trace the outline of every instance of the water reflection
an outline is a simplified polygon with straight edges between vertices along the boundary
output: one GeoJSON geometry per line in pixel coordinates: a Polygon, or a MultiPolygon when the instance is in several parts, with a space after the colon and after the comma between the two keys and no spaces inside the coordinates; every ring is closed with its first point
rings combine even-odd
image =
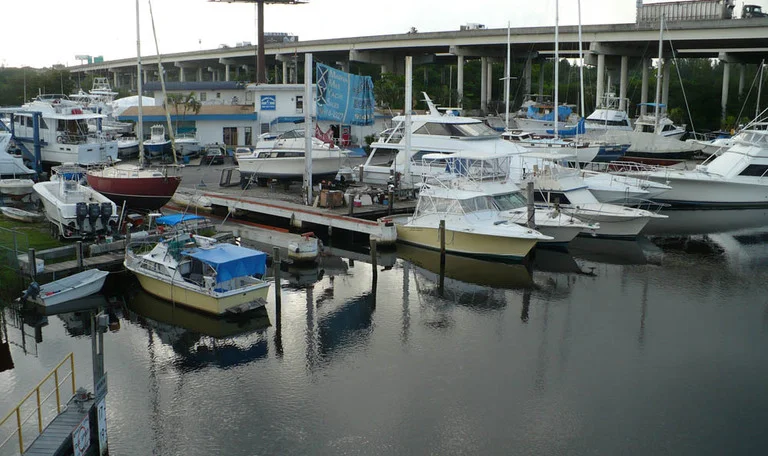
{"type": "Polygon", "coordinates": [[[265,358],[268,354],[268,345],[265,339],[258,336],[271,325],[265,309],[260,309],[235,318],[217,317],[201,313],[157,298],[140,289],[135,295],[127,300],[128,317],[149,330],[150,346],[155,332],[161,342],[171,347],[180,356],[174,364],[186,371],[199,369],[211,365],[222,368],[227,368],[247,363],[255,359],[265,358]],[[235,336],[244,336],[254,334],[258,337],[240,339],[235,336]]]}
{"type": "Polygon", "coordinates": [[[372,329],[372,322],[375,309],[375,298],[372,292],[368,292],[353,298],[345,302],[331,311],[318,317],[319,347],[319,353],[325,357],[331,357],[334,353],[343,351],[347,347],[351,345],[364,345],[368,343],[372,329]]]}
{"type": "Polygon", "coordinates": [[[652,219],[642,232],[646,235],[688,235],[718,233],[768,226],[768,209],[712,209],[697,210],[670,209],[662,212],[669,217],[665,219],[652,219]]]}
{"type": "Polygon", "coordinates": [[[646,238],[641,236],[634,240],[610,239],[587,237],[578,237],[571,241],[568,248],[569,252],[575,257],[601,263],[620,265],[630,265],[661,264],[662,251],[646,238]]]}

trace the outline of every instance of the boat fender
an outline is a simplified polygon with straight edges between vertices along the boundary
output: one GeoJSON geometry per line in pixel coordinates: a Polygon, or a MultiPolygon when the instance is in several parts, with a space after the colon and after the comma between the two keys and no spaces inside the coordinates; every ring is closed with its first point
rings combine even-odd
{"type": "Polygon", "coordinates": [[[33,298],[39,295],[40,291],[40,285],[36,282],[32,282],[27,289],[23,294],[21,299],[22,303],[26,303],[28,298],[33,298]]]}

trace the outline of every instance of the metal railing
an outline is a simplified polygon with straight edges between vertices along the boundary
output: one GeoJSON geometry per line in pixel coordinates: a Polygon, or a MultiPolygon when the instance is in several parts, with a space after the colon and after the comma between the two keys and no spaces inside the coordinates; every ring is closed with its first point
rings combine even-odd
{"type": "Polygon", "coordinates": [[[56,397],[56,407],[57,415],[61,413],[62,408],[60,387],[71,377],[72,396],[75,392],[75,384],[74,357],[72,351],[34,388],[0,421],[0,430],[15,415],[16,428],[4,441],[0,442],[0,450],[17,435],[18,439],[19,451],[23,454],[25,450],[23,434],[23,426],[33,415],[37,415],[37,423],[38,435],[42,433],[44,428],[43,421],[43,413],[42,406],[54,393],[56,397]],[[34,411],[24,417],[22,415],[22,408],[29,399],[35,394],[36,406],[34,411]],[[53,375],[55,385],[51,392],[41,399],[41,389],[53,375]],[[59,369],[69,361],[70,370],[60,380],[59,369]]]}

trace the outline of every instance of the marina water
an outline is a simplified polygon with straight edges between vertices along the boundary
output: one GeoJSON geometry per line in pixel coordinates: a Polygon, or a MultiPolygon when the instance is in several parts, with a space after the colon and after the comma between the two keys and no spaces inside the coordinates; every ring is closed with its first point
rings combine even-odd
{"type": "MultiPolygon", "coordinates": [[[[441,280],[438,254],[406,246],[379,258],[375,294],[370,263],[328,256],[315,268],[286,270],[282,282],[282,316],[278,330],[272,291],[264,314],[237,321],[216,320],[166,303],[143,293],[129,275],[111,277],[107,294],[118,298],[110,306],[110,330],[105,335],[106,370],[109,376],[108,421],[110,453],[119,455],[394,454],[672,454],[677,455],[764,454],[768,449],[764,424],[768,418],[768,243],[768,210],[706,212],[709,220],[722,217],[726,233],[695,234],[698,211],[679,212],[656,230],[667,234],[629,242],[578,238],[568,252],[539,250],[530,266],[502,264],[449,256],[441,280]]],[[[71,350],[75,353],[77,384],[92,388],[90,318],[87,312],[52,316],[36,331],[7,308],[3,328],[9,340],[14,367],[0,373],[0,411],[7,412],[71,350]]]]}

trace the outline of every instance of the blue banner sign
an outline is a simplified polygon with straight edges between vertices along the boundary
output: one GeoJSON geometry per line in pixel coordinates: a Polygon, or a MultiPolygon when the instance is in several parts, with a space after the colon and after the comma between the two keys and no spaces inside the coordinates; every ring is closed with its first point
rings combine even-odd
{"type": "Polygon", "coordinates": [[[327,120],[352,125],[372,125],[374,121],[374,106],[373,83],[371,77],[353,75],[319,63],[316,65],[317,91],[317,120],[327,120]]]}
{"type": "Polygon", "coordinates": [[[261,95],[261,111],[272,111],[276,110],[276,95],[261,95]]]}

